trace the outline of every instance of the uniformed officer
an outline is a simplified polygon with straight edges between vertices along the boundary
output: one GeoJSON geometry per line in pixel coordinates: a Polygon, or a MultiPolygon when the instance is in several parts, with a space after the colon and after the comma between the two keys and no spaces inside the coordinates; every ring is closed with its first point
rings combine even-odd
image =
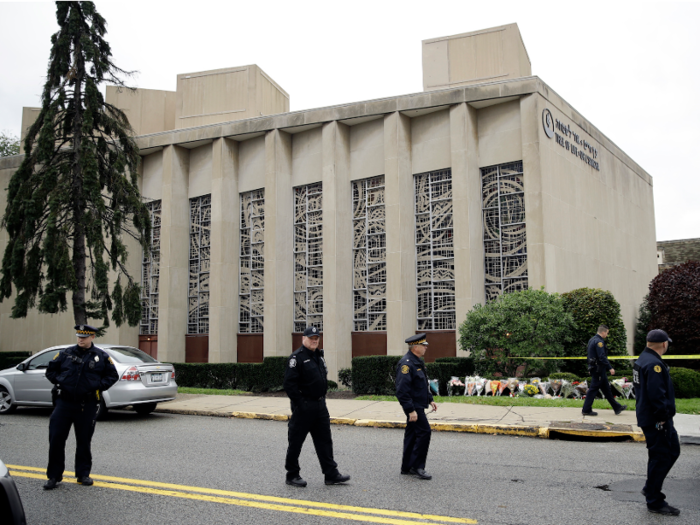
{"type": "Polygon", "coordinates": [[[401,469],[401,474],[416,476],[421,479],[429,480],[433,477],[425,471],[426,462],[431,436],[431,429],[424,410],[430,405],[433,410],[437,410],[437,406],[430,391],[424,362],[422,358],[429,347],[425,333],[412,336],[405,340],[409,347],[409,351],[402,357],[397,366],[396,379],[396,387],[397,397],[407,417],[407,421],[404,437],[404,446],[401,469]]]}
{"type": "Polygon", "coordinates": [[[586,394],[586,398],[583,406],[582,413],[585,416],[598,416],[597,412],[592,411],[593,403],[599,391],[603,392],[604,397],[608,400],[616,415],[618,415],[627,408],[626,405],[622,405],[615,400],[609,384],[607,374],[614,375],[615,371],[612,367],[607,357],[607,347],[605,341],[609,333],[609,328],[604,325],[600,325],[596,335],[589,340],[587,350],[589,372],[592,377],[591,384],[586,394]]]}
{"type": "Polygon", "coordinates": [[[674,388],[668,368],[661,358],[667,351],[671,339],[665,331],[656,329],[647,334],[647,346],[636,361],[633,371],[633,379],[636,401],[636,413],[638,424],[645,436],[648,452],[647,480],[642,492],[646,497],[647,507],[649,511],[666,515],[679,515],[681,511],[665,502],[665,496],[661,491],[664,480],[680,454],[679,438],[673,423],[673,417],[676,413],[674,388]]]}
{"type": "Polygon", "coordinates": [[[286,484],[304,488],[308,483],[300,477],[299,456],[306,437],[310,432],[325,480],[325,484],[330,485],[347,482],[351,476],[340,474],[333,458],[333,446],[330,425],[330,419],[325,398],[327,390],[327,369],[323,349],[318,349],[321,333],[316,327],[310,326],[305,329],[302,339],[302,346],[292,353],[288,361],[284,381],[284,388],[290,400],[292,413],[288,426],[288,447],[285,464],[286,472],[286,484]]]}
{"type": "Polygon", "coordinates": [[[54,384],[55,408],[50,418],[49,433],[49,460],[47,470],[48,481],[42,487],[47,490],[54,489],[62,479],[65,466],[65,444],[73,425],[76,439],[75,472],[78,483],[84,485],[93,485],[93,480],[89,477],[92,465],[91,442],[96,422],[97,408],[102,394],[120,379],[112,360],[104,351],[93,344],[97,329],[89,325],[76,325],[77,344],[57,353],[49,364],[46,373],[47,379],[54,384]]]}

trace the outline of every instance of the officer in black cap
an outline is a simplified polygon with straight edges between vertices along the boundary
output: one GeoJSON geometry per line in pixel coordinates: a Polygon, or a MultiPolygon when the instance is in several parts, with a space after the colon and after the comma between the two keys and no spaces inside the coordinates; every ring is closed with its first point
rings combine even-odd
{"type": "Polygon", "coordinates": [[[306,437],[310,432],[327,486],[347,482],[351,476],[340,474],[333,458],[333,446],[330,425],[330,419],[325,399],[327,388],[327,369],[323,349],[318,349],[321,332],[314,326],[310,326],[303,332],[302,346],[291,354],[285,374],[284,388],[290,400],[292,413],[288,426],[288,447],[285,464],[286,472],[286,484],[304,488],[308,483],[300,477],[299,456],[306,437]]]}
{"type": "Polygon", "coordinates": [[[581,412],[585,416],[598,416],[597,412],[592,411],[593,403],[599,391],[603,392],[604,397],[608,400],[616,415],[618,415],[627,408],[626,405],[622,405],[616,401],[612,393],[608,379],[607,374],[614,375],[615,371],[610,364],[607,357],[607,348],[605,340],[609,333],[609,328],[604,325],[600,325],[596,335],[591,338],[588,343],[587,351],[589,371],[592,377],[591,384],[586,394],[586,398],[581,412]]]}
{"type": "Polygon", "coordinates": [[[91,443],[96,421],[97,409],[102,393],[119,380],[118,373],[111,358],[104,351],[93,344],[97,329],[89,325],[76,325],[77,344],[57,353],[49,364],[46,373],[46,378],[55,385],[53,392],[55,403],[55,408],[50,418],[49,433],[50,446],[47,473],[48,480],[42,487],[47,490],[54,489],[62,479],[65,466],[65,444],[73,425],[76,439],[75,472],[78,483],[84,485],[93,485],[93,480],[89,477],[92,464],[91,443]]]}
{"type": "Polygon", "coordinates": [[[430,391],[424,362],[422,359],[428,348],[427,335],[423,333],[409,337],[405,341],[409,346],[409,351],[402,357],[397,366],[396,379],[396,387],[397,397],[407,417],[407,421],[404,437],[404,446],[401,469],[401,474],[412,475],[425,480],[429,480],[433,477],[425,471],[426,462],[431,436],[431,428],[424,410],[430,405],[434,411],[438,409],[430,391]]]}
{"type": "Polygon", "coordinates": [[[661,491],[664,480],[680,455],[679,437],[673,423],[673,417],[676,413],[674,388],[668,368],[661,358],[667,351],[672,340],[664,330],[655,329],[647,333],[647,346],[636,361],[633,371],[633,379],[636,402],[636,413],[638,424],[645,436],[648,452],[647,480],[642,492],[646,497],[647,509],[652,512],[667,515],[679,515],[681,511],[665,502],[665,496],[661,491]]]}

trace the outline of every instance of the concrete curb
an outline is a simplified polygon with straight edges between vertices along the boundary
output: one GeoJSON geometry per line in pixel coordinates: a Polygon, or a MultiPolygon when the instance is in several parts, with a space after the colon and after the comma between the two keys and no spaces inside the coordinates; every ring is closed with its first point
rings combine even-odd
{"type": "MultiPolygon", "coordinates": [[[[559,434],[603,439],[607,438],[626,437],[637,442],[645,442],[643,433],[634,431],[626,432],[603,430],[580,430],[556,427],[503,425],[491,424],[451,423],[431,422],[430,425],[433,431],[440,432],[456,432],[498,435],[509,435],[550,439],[559,434]]],[[[244,419],[255,419],[281,421],[289,421],[289,416],[285,414],[274,414],[236,411],[232,412],[157,408],[155,412],[189,415],[195,415],[244,419]]],[[[405,428],[406,424],[400,421],[341,418],[330,417],[331,424],[379,428],[405,428]]]]}

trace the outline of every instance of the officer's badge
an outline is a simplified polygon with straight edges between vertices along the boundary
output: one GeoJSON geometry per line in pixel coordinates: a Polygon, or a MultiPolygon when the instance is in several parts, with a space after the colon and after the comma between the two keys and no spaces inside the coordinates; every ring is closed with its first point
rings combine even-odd
{"type": "Polygon", "coordinates": [[[403,365],[401,369],[402,374],[408,374],[409,372],[409,366],[407,365],[403,365]]]}
{"type": "Polygon", "coordinates": [[[654,367],[654,371],[658,373],[662,372],[661,371],[661,367],[658,365],[657,365],[654,367]]]}
{"type": "Polygon", "coordinates": [[[290,359],[289,363],[289,367],[292,368],[296,367],[297,363],[296,358],[294,357],[290,359]]]}
{"type": "Polygon", "coordinates": [[[598,342],[598,346],[602,348],[603,347],[603,343],[602,342],[598,342]]]}
{"type": "Polygon", "coordinates": [[[99,356],[95,356],[95,362],[99,362],[99,356]]]}

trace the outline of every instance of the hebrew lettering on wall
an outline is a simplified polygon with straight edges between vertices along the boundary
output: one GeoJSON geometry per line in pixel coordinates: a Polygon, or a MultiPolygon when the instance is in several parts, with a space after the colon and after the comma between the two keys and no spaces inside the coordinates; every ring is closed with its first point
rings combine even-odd
{"type": "Polygon", "coordinates": [[[209,334],[209,287],[210,265],[211,205],[211,194],[190,199],[190,231],[189,264],[188,309],[188,319],[187,334],[209,334]]]}
{"type": "Polygon", "coordinates": [[[323,260],[322,183],[316,183],[309,185],[294,188],[294,222],[293,226],[294,268],[294,332],[303,332],[308,325],[316,326],[319,330],[323,330],[323,260]]]}
{"type": "Polygon", "coordinates": [[[239,306],[239,333],[263,333],[264,308],[264,188],[240,194],[240,229],[239,306]]]}
{"type": "Polygon", "coordinates": [[[386,216],[384,176],[380,176],[352,182],[353,226],[353,285],[354,331],[385,331],[387,327],[386,304],[386,231],[385,220],[386,216]]]}
{"type": "Polygon", "coordinates": [[[495,300],[500,294],[527,289],[528,282],[523,173],[522,161],[481,169],[485,260],[485,283],[486,301],[495,300]]]}
{"type": "Polygon", "coordinates": [[[160,254],[161,214],[161,200],[156,200],[146,204],[149,210],[151,221],[150,253],[144,252],[142,261],[141,302],[142,309],[140,327],[140,335],[156,335],[158,331],[158,308],[159,286],[160,254]]]}
{"type": "Polygon", "coordinates": [[[451,168],[415,175],[415,210],[416,234],[415,238],[417,254],[416,262],[417,296],[417,330],[456,330],[454,253],[453,236],[453,202],[451,168]]]}

